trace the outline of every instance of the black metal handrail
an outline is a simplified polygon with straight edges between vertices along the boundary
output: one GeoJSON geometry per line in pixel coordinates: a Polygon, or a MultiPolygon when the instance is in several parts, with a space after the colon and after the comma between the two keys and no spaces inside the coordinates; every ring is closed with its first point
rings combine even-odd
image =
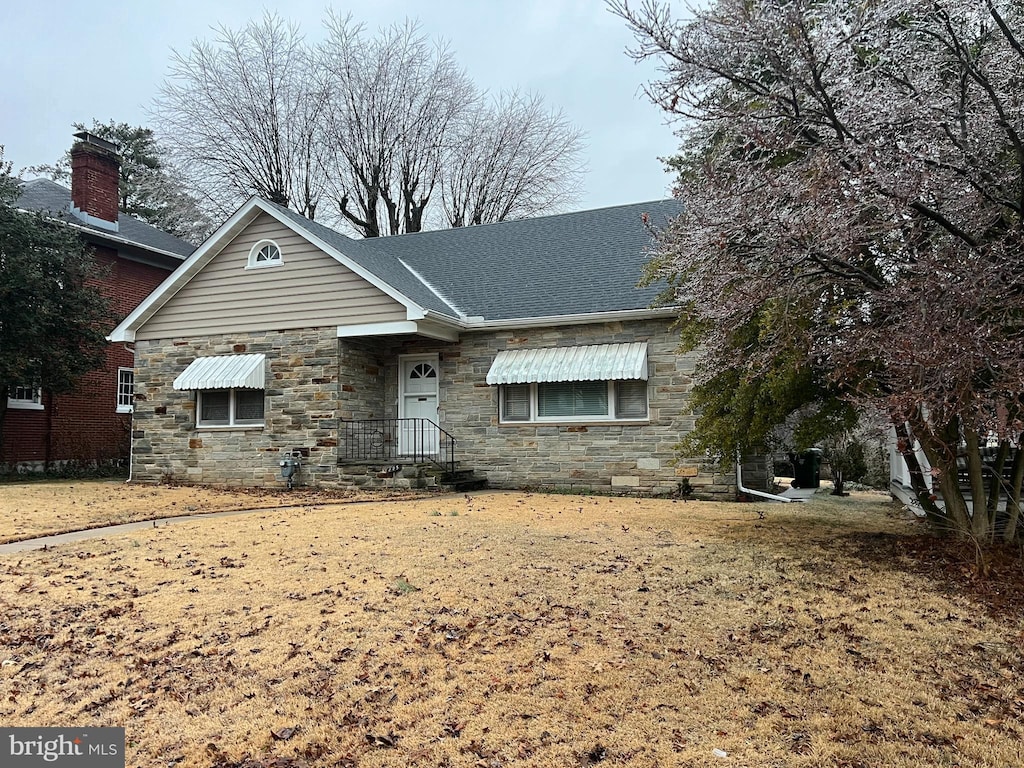
{"type": "Polygon", "coordinates": [[[343,456],[349,461],[379,461],[385,463],[407,461],[418,463],[429,462],[448,472],[454,471],[455,438],[432,420],[420,418],[404,418],[400,419],[377,419],[342,421],[343,456]]]}

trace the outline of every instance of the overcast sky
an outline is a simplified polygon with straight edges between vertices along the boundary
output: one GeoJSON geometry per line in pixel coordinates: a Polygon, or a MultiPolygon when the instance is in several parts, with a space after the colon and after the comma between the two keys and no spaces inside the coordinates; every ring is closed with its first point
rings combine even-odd
{"type": "MultiPolygon", "coordinates": [[[[332,3],[292,0],[264,7],[298,23],[309,41],[320,40],[325,7],[351,15],[372,30],[409,18],[418,19],[429,36],[447,39],[460,62],[480,88],[496,91],[516,89],[539,93],[549,106],[558,107],[587,134],[586,173],[582,196],[573,208],[587,209],[668,197],[671,180],[658,158],[673,153],[678,143],[659,110],[644,97],[639,87],[655,75],[654,64],[636,65],[623,51],[633,40],[622,21],[607,11],[603,0],[357,0],[332,3]]],[[[262,6],[243,0],[37,0],[4,3],[5,40],[0,49],[0,69],[5,75],[0,86],[0,141],[16,172],[30,165],[55,162],[71,144],[72,122],[114,121],[150,126],[147,109],[167,72],[171,49],[186,51],[193,39],[212,39],[216,25],[240,28],[252,17],[262,15],[262,6]]]]}

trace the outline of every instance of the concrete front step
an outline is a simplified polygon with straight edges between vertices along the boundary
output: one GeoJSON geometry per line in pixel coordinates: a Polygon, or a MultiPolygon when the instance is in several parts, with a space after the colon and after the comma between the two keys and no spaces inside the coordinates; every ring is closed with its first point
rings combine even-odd
{"type": "Polygon", "coordinates": [[[339,480],[350,487],[375,488],[387,487],[394,488],[435,488],[442,490],[462,492],[483,489],[487,484],[486,478],[479,477],[470,469],[458,468],[448,472],[434,464],[406,462],[402,463],[384,464],[369,462],[349,462],[339,461],[339,480]]]}

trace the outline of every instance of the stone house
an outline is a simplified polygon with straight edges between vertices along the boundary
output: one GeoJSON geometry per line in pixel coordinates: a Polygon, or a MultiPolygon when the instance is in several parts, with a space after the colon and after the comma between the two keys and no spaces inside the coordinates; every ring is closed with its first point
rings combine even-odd
{"type": "Polygon", "coordinates": [[[675,446],[695,423],[687,404],[695,358],[678,354],[673,310],[651,307],[660,287],[638,287],[650,239],[645,219],[656,225],[679,210],[671,200],[449,230],[363,240],[352,239],[265,200],[253,198],[240,208],[189,259],[114,330],[109,339],[135,348],[135,403],[132,442],[132,480],[281,487],[280,461],[296,455],[298,484],[329,486],[376,482],[417,483],[472,476],[495,487],[539,487],[671,494],[688,485],[698,496],[727,497],[735,492],[734,480],[706,461],[678,460],[675,446]]]}
{"type": "MultiPolygon", "coordinates": [[[[95,282],[119,318],[128,314],[195,250],[192,244],[118,211],[120,158],[116,146],[83,130],[71,148],[71,189],[45,178],[23,182],[15,206],[23,211],[42,212],[74,229],[90,248],[97,268],[95,282]]],[[[107,346],[101,366],[85,375],[74,391],[57,395],[45,391],[32,381],[21,382],[6,393],[7,409],[4,421],[2,456],[5,465],[23,471],[44,470],[72,463],[90,465],[128,460],[133,392],[133,354],[120,343],[107,346]]]]}

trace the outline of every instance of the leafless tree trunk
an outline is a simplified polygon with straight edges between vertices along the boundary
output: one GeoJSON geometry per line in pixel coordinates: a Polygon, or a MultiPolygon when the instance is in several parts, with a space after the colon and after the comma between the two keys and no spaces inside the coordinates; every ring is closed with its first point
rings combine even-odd
{"type": "Polygon", "coordinates": [[[349,17],[330,16],[328,22],[328,38],[318,51],[318,65],[332,95],[326,115],[325,156],[330,194],[344,220],[366,237],[421,231],[437,182],[455,119],[475,97],[473,85],[445,45],[434,45],[415,24],[394,25],[371,38],[349,17]]]}

